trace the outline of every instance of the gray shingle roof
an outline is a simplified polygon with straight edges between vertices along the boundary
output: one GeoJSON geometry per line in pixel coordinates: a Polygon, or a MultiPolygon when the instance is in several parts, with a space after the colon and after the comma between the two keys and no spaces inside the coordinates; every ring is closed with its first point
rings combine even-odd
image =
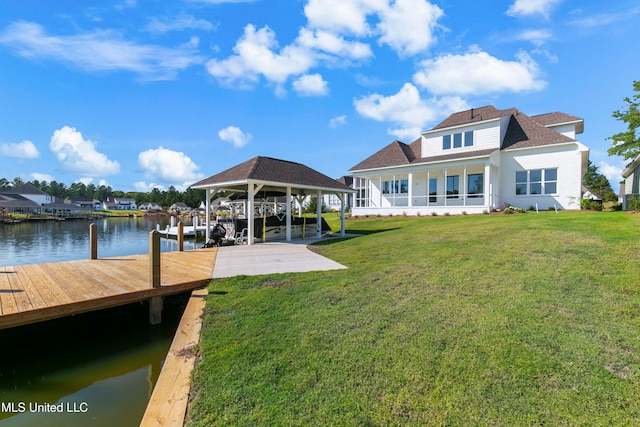
{"type": "MultiPolygon", "coordinates": [[[[454,113],[431,130],[438,130],[471,124],[503,117],[510,117],[509,123],[500,150],[507,150],[533,147],[561,143],[574,142],[575,140],[546,127],[547,124],[557,124],[580,120],[582,119],[562,113],[551,113],[547,115],[536,116],[539,120],[530,117],[515,108],[499,110],[492,105],[454,113]]],[[[484,150],[442,155],[429,158],[420,158],[422,138],[420,138],[409,145],[397,141],[393,142],[354,166],[350,170],[362,170],[405,165],[415,163],[424,163],[488,155],[497,149],[484,150]]]]}
{"type": "Polygon", "coordinates": [[[14,187],[9,190],[3,191],[3,193],[19,194],[40,195],[48,195],[48,194],[34,186],[33,184],[29,183],[24,183],[24,184],[14,187]]]}
{"type": "Polygon", "coordinates": [[[352,191],[349,187],[333,179],[302,164],[268,157],[258,156],[191,185],[194,188],[212,186],[219,184],[238,182],[245,182],[249,180],[286,184],[290,184],[297,186],[352,191]]]}
{"type": "Polygon", "coordinates": [[[548,126],[556,124],[569,123],[583,120],[581,118],[564,113],[560,112],[552,112],[549,113],[531,116],[532,119],[545,126],[548,126]]]}

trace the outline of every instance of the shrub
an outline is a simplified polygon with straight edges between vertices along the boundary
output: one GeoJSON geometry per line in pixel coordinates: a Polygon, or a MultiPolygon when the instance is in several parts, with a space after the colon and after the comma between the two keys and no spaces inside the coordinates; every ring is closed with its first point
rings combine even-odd
{"type": "Polygon", "coordinates": [[[503,209],[503,213],[506,214],[522,213],[526,213],[525,209],[521,207],[519,207],[507,206],[507,207],[503,209]]]}

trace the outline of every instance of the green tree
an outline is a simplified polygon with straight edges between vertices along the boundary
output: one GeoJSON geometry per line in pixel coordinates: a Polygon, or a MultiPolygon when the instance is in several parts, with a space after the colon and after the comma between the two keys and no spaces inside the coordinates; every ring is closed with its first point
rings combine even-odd
{"type": "Polygon", "coordinates": [[[583,185],[593,192],[602,197],[604,201],[616,201],[617,197],[611,186],[609,181],[606,176],[600,174],[597,166],[596,166],[589,160],[587,171],[583,178],[583,185]]]}
{"type": "Polygon", "coordinates": [[[11,185],[12,188],[15,188],[23,185],[24,183],[24,181],[19,177],[15,177],[12,182],[11,185]]]}
{"type": "Polygon", "coordinates": [[[632,98],[627,97],[623,98],[627,105],[627,110],[617,110],[613,112],[613,117],[627,124],[628,128],[627,131],[618,133],[608,138],[613,141],[613,145],[608,151],[608,155],[617,155],[622,157],[626,160],[634,160],[640,153],[640,138],[637,133],[637,130],[640,126],[640,81],[634,81],[633,86],[636,93],[632,98]]]}

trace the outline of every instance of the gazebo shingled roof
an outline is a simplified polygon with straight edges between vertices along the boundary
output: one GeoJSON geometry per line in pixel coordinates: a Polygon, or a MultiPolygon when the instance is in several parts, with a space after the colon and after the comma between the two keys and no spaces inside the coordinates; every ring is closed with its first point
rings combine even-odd
{"type": "Polygon", "coordinates": [[[191,185],[192,188],[203,188],[221,185],[238,184],[250,181],[268,182],[274,184],[280,184],[284,187],[289,186],[296,188],[310,188],[328,190],[333,190],[339,192],[350,192],[354,190],[333,179],[302,164],[268,157],[258,156],[191,185]]]}

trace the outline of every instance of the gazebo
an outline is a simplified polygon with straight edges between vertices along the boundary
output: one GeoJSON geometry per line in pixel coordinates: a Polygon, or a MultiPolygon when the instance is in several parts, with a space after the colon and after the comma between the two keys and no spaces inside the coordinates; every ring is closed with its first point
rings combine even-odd
{"type": "Polygon", "coordinates": [[[206,193],[206,209],[207,213],[206,222],[207,230],[210,230],[210,209],[212,197],[219,191],[228,191],[236,193],[246,193],[247,199],[247,207],[246,214],[247,220],[248,244],[252,244],[254,237],[254,218],[255,196],[258,192],[275,193],[286,195],[286,241],[291,241],[291,197],[295,196],[301,198],[308,195],[316,194],[318,198],[316,232],[317,238],[321,238],[321,220],[322,194],[336,194],[341,201],[341,235],[345,236],[345,223],[346,195],[354,190],[341,183],[302,164],[268,157],[258,156],[189,186],[194,189],[204,189],[206,193]]]}

